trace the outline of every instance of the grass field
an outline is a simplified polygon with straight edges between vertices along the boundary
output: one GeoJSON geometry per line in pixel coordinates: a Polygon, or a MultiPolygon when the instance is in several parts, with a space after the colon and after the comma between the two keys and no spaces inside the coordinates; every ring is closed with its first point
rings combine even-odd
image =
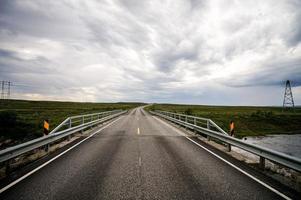
{"type": "MultiPolygon", "coordinates": [[[[0,140],[1,148],[30,140],[42,136],[43,132],[43,119],[50,119],[50,129],[54,128],[67,117],[74,115],[99,112],[117,109],[130,109],[143,104],[137,103],[87,103],[65,102],[43,101],[6,100],[0,100],[0,140]]],[[[157,110],[164,110],[173,112],[184,113],[197,116],[209,118],[215,121],[219,126],[228,132],[229,121],[232,120],[235,122],[236,130],[236,136],[240,138],[246,136],[254,136],[272,134],[290,134],[301,133],[301,108],[296,108],[295,112],[287,111],[282,112],[282,108],[274,107],[242,107],[186,105],[162,104],[154,104],[146,109],[157,110]]]]}
{"type": "Polygon", "coordinates": [[[0,100],[0,142],[2,145],[2,149],[4,144],[5,146],[23,142],[43,135],[43,119],[50,119],[50,129],[54,128],[62,121],[69,116],[88,113],[93,113],[112,110],[117,109],[130,109],[138,106],[143,104],[137,103],[86,103],[66,102],[44,101],[36,101],[14,100],[0,100]]]}
{"type": "Polygon", "coordinates": [[[281,107],[266,107],[222,106],[212,106],[190,105],[159,104],[154,104],[146,109],[155,110],[162,110],[192,115],[202,117],[209,118],[216,122],[219,126],[228,132],[229,130],[229,123],[232,119],[235,123],[236,137],[241,138],[245,136],[260,136],[272,134],[301,134],[301,107],[295,108],[294,112],[288,110],[283,112],[281,107]]]}

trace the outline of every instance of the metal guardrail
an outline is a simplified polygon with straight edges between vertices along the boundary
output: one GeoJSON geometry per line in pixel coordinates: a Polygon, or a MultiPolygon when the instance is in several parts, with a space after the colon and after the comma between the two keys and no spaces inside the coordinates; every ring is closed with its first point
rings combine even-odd
{"type": "MultiPolygon", "coordinates": [[[[252,144],[247,143],[239,139],[230,136],[224,131],[219,130],[219,131],[212,130],[206,126],[206,128],[201,126],[197,123],[191,123],[191,119],[189,122],[188,118],[193,119],[199,119],[207,121],[211,119],[194,117],[192,116],[175,113],[168,112],[164,111],[149,111],[154,115],[156,115],[177,124],[193,130],[196,132],[204,134],[208,136],[216,139],[224,143],[228,144],[228,146],[232,145],[249,152],[254,154],[260,157],[260,167],[264,169],[265,162],[265,158],[271,161],[295,170],[301,172],[301,159],[296,157],[291,156],[283,153],[266,148],[252,144]],[[185,121],[184,119],[185,116],[185,121]]],[[[214,123],[209,122],[214,125],[214,123]]],[[[229,152],[231,149],[229,147],[229,152]]],[[[220,128],[215,127],[218,129],[220,128]]]]}
{"type": "Polygon", "coordinates": [[[210,119],[208,118],[196,117],[194,116],[177,113],[174,113],[166,111],[155,111],[157,112],[170,117],[181,120],[182,121],[202,127],[209,129],[214,130],[223,134],[228,135],[228,133],[226,132],[210,119]]]}
{"type": "Polygon", "coordinates": [[[50,132],[50,134],[54,134],[58,131],[64,129],[68,129],[78,125],[93,121],[99,119],[106,117],[121,111],[122,110],[112,110],[114,111],[109,111],[97,113],[87,114],[74,116],[66,118],[65,120],[50,132]]]}
{"type": "Polygon", "coordinates": [[[65,120],[48,135],[8,148],[0,151],[0,162],[4,162],[28,152],[43,146],[48,145],[61,139],[66,137],[70,137],[74,133],[82,131],[85,129],[114,118],[120,116],[128,111],[117,110],[106,112],[84,115],[70,117],[65,120]]]}

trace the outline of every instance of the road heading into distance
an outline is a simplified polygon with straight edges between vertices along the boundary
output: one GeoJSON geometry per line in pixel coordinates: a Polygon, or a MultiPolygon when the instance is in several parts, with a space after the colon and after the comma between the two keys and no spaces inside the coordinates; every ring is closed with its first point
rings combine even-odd
{"type": "Polygon", "coordinates": [[[184,133],[158,118],[154,117],[147,113],[140,107],[117,119],[107,127],[102,129],[88,139],[39,170],[0,194],[0,199],[90,199],[209,199],[283,199],[279,195],[255,181],[186,138],[184,133]]]}

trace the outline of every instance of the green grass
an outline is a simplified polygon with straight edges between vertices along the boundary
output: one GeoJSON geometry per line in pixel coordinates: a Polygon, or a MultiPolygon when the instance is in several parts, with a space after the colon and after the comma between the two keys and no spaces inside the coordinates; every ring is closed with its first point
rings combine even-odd
{"type": "MultiPolygon", "coordinates": [[[[0,143],[6,140],[10,139],[14,144],[19,143],[42,136],[43,132],[43,119],[50,119],[50,129],[54,128],[67,117],[74,115],[99,112],[117,109],[130,109],[143,104],[137,103],[87,103],[65,102],[43,101],[6,100],[0,100],[0,143]]],[[[146,108],[189,114],[197,116],[209,118],[215,121],[219,126],[228,131],[229,123],[232,119],[235,123],[237,137],[265,135],[270,134],[290,134],[301,133],[301,108],[296,108],[294,112],[288,111],[282,112],[282,108],[274,107],[247,107],[225,106],[210,106],[188,105],[160,104],[156,104],[146,108]]]]}
{"type": "Polygon", "coordinates": [[[138,106],[143,104],[137,103],[88,103],[66,102],[44,101],[36,101],[14,100],[0,100],[0,143],[3,143],[3,141],[11,140],[14,144],[26,141],[43,135],[43,123],[44,119],[50,119],[50,129],[53,129],[67,117],[80,114],[93,113],[118,109],[130,109],[138,106]]]}
{"type": "Polygon", "coordinates": [[[162,110],[180,113],[183,113],[201,117],[209,118],[216,122],[223,129],[228,132],[229,130],[229,123],[232,119],[235,123],[236,137],[241,138],[245,136],[260,136],[272,134],[296,134],[301,133],[301,107],[295,108],[294,112],[291,110],[287,110],[283,112],[281,107],[258,107],[236,106],[212,106],[190,105],[161,104],[154,104],[146,109],[155,110],[162,110]]]}

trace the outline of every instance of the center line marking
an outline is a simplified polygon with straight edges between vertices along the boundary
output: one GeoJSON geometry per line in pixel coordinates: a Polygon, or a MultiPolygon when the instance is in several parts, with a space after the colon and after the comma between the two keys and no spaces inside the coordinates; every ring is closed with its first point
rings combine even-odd
{"type": "Polygon", "coordinates": [[[141,157],[139,157],[139,165],[140,167],[142,162],[141,161],[141,157]]]}
{"type": "Polygon", "coordinates": [[[140,134],[140,130],[138,126],[137,133],[139,136],[140,134]]]}

